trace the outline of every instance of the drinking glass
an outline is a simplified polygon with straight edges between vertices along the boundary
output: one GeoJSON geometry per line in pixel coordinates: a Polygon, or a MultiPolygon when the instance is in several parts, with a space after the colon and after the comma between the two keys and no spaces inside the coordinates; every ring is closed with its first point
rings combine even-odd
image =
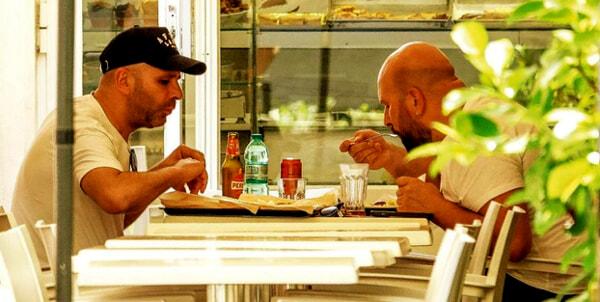
{"type": "Polygon", "coordinates": [[[289,199],[296,200],[305,199],[306,178],[281,178],[277,181],[279,197],[289,199]]]}
{"type": "Polygon", "coordinates": [[[369,169],[368,164],[340,164],[340,170],[341,174],[340,179],[340,199],[343,204],[343,212],[345,216],[365,216],[365,211],[364,204],[367,194],[368,171],[369,169]]]}

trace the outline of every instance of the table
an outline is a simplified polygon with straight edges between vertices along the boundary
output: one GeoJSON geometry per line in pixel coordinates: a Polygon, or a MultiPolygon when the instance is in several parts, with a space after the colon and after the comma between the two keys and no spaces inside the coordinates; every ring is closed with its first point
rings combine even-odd
{"type": "Polygon", "coordinates": [[[407,238],[412,246],[428,246],[432,244],[429,222],[426,218],[378,217],[261,217],[245,216],[241,217],[213,216],[173,216],[166,215],[157,217],[152,217],[147,231],[147,235],[173,236],[206,235],[223,236],[274,236],[297,237],[360,238],[407,238]]]}
{"type": "Polygon", "coordinates": [[[363,267],[384,267],[395,263],[395,258],[408,254],[412,242],[409,236],[418,244],[431,243],[427,220],[414,218],[329,218],[231,217],[167,216],[149,225],[150,236],[133,237],[129,236],[107,241],[104,246],[81,250],[73,259],[73,269],[79,286],[149,285],[207,285],[207,301],[269,301],[269,284],[350,284],[358,282],[358,268],[363,267]],[[243,286],[254,294],[240,298],[239,289],[243,286]]]}

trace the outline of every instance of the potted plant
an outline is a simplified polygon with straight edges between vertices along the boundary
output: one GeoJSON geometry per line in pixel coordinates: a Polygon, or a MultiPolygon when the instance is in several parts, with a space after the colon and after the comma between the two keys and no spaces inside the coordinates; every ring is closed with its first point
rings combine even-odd
{"type": "Polygon", "coordinates": [[[463,22],[454,26],[450,36],[480,73],[480,84],[450,92],[445,98],[443,107],[445,114],[451,115],[449,125],[436,124],[435,128],[452,139],[420,146],[409,154],[409,158],[437,156],[429,171],[435,175],[452,159],[467,165],[478,156],[517,153],[529,148],[537,150],[540,154],[525,175],[525,187],[510,198],[509,203],[526,202],[535,211],[533,226],[535,233],[544,234],[563,214],[572,213],[575,223],[567,232],[585,235],[585,241],[569,250],[563,257],[561,268],[565,269],[575,261],[582,263],[583,271],[566,288],[582,280],[588,282],[587,290],[577,298],[583,300],[597,300],[598,277],[596,256],[598,248],[598,210],[600,199],[600,101],[598,93],[598,75],[600,71],[600,0],[529,0],[518,6],[508,19],[508,23],[526,20],[539,20],[556,24],[551,43],[538,58],[532,61],[523,47],[513,45],[507,38],[489,42],[485,26],[475,22],[463,22]],[[508,124],[528,123],[536,126],[537,133],[514,138],[503,136],[497,123],[499,119],[508,124]],[[468,112],[457,110],[469,99],[490,96],[500,100],[499,104],[468,112]]]}

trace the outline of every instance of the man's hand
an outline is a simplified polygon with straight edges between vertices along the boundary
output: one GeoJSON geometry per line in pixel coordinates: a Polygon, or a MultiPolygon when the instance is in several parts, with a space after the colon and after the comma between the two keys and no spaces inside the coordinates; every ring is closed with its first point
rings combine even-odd
{"type": "Polygon", "coordinates": [[[443,198],[437,187],[430,183],[425,182],[413,177],[400,177],[396,179],[396,184],[398,185],[398,189],[396,193],[397,197],[397,207],[398,211],[417,212],[435,212],[437,201],[443,200],[443,198]]]}
{"type": "Polygon", "coordinates": [[[185,145],[180,145],[168,156],[152,168],[151,171],[161,169],[166,167],[175,166],[181,170],[181,178],[176,180],[175,180],[173,188],[179,191],[185,192],[185,184],[187,184],[191,194],[197,194],[199,191],[203,193],[206,188],[208,179],[208,175],[205,168],[205,158],[203,153],[185,145]],[[193,159],[194,161],[186,160],[188,159],[193,159]]]}
{"type": "Polygon", "coordinates": [[[368,163],[370,168],[376,170],[376,169],[385,168],[389,171],[396,165],[403,162],[404,157],[407,153],[404,149],[389,143],[382,137],[377,137],[365,142],[369,138],[380,134],[374,130],[366,129],[355,132],[354,137],[345,140],[340,144],[339,149],[342,152],[348,152],[355,162],[360,163],[368,163]]]}
{"type": "Polygon", "coordinates": [[[205,188],[206,188],[208,176],[205,167],[205,162],[190,158],[186,158],[178,161],[173,167],[178,169],[177,178],[173,183],[173,188],[179,191],[186,192],[185,185],[187,184],[191,194],[197,194],[199,191],[204,192],[205,188]]]}
{"type": "Polygon", "coordinates": [[[180,145],[164,159],[149,170],[160,169],[166,167],[175,165],[178,161],[182,159],[189,158],[195,159],[204,163],[205,162],[205,158],[203,153],[195,149],[189,147],[185,145],[180,145]]]}

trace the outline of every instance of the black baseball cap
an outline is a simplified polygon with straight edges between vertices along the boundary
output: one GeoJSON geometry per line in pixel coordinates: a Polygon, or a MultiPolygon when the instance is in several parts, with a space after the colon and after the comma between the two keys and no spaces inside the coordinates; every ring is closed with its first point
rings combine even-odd
{"type": "Polygon", "coordinates": [[[102,73],[105,73],[113,69],[124,66],[139,63],[146,63],[152,66],[165,70],[181,71],[188,74],[199,75],[206,71],[206,65],[202,62],[179,54],[176,46],[167,28],[163,27],[134,27],[120,33],[112,39],[104,49],[99,57],[102,73]]]}

